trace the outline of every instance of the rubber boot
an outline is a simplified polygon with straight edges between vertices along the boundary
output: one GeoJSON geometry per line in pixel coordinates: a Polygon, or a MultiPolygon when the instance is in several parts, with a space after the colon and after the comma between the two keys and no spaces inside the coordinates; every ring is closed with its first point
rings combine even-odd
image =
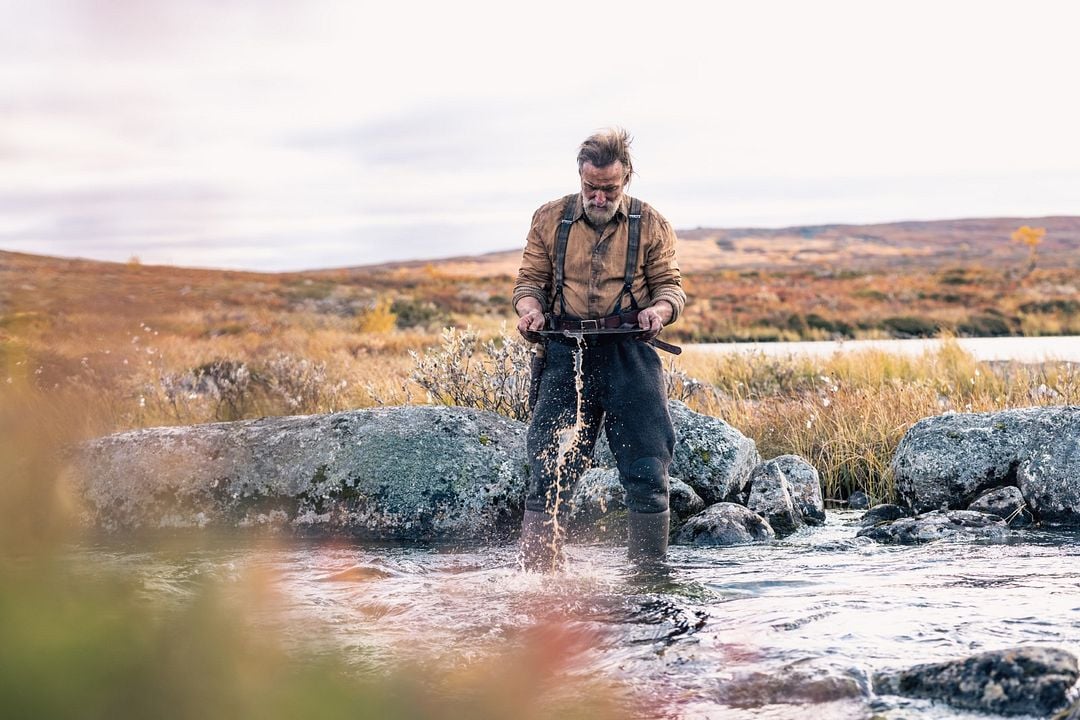
{"type": "Polygon", "coordinates": [[[561,526],[557,532],[552,513],[526,510],[523,517],[519,558],[524,570],[538,572],[554,572],[561,568],[563,563],[562,544],[563,532],[561,526]]]}
{"type": "Polygon", "coordinates": [[[627,520],[628,555],[631,560],[640,561],[661,560],[665,557],[668,545],[670,522],[670,510],[652,513],[628,512],[627,520]]]}

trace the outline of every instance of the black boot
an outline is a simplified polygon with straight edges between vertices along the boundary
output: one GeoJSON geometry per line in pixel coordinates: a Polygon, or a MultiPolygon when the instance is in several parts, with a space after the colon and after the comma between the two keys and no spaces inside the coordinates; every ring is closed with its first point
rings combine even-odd
{"type": "Polygon", "coordinates": [[[553,572],[561,568],[563,560],[562,545],[564,530],[553,522],[554,515],[549,512],[541,512],[526,510],[523,517],[519,558],[523,569],[536,572],[553,572]]]}
{"type": "Polygon", "coordinates": [[[654,513],[629,512],[627,518],[628,555],[631,560],[661,560],[665,557],[668,545],[670,521],[670,510],[654,513]]]}

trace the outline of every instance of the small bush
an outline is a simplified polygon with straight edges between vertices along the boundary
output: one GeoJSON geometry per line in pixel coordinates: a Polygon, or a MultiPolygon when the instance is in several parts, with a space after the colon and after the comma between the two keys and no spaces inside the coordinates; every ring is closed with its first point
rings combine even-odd
{"type": "Polygon", "coordinates": [[[991,314],[981,314],[972,316],[957,326],[957,332],[963,335],[974,337],[994,337],[1009,336],[1013,334],[1012,329],[1007,321],[1000,316],[991,314]]]}
{"type": "Polygon", "coordinates": [[[450,327],[443,331],[441,345],[421,355],[410,350],[415,366],[409,378],[426,391],[433,402],[448,405],[471,407],[494,412],[522,421],[526,421],[530,413],[529,402],[531,350],[529,346],[508,336],[505,326],[497,339],[482,341],[477,332],[467,328],[463,331],[450,327]]]}
{"type": "Polygon", "coordinates": [[[393,301],[390,307],[390,312],[396,316],[396,325],[400,328],[425,327],[435,322],[443,320],[443,315],[437,307],[432,302],[420,302],[410,299],[399,298],[393,301]]]}
{"type": "Polygon", "coordinates": [[[357,326],[359,331],[363,333],[385,333],[394,330],[398,319],[392,310],[391,303],[388,299],[384,298],[376,301],[371,305],[361,310],[358,314],[357,326]]]}
{"type": "Polygon", "coordinates": [[[882,322],[882,326],[894,336],[901,338],[926,338],[936,336],[941,328],[936,321],[930,319],[912,316],[895,316],[886,318],[882,322]]]}

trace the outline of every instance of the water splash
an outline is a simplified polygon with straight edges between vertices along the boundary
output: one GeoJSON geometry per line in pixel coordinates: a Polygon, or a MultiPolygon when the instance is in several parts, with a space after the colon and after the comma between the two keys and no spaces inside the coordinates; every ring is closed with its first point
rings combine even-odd
{"type": "Polygon", "coordinates": [[[564,491],[569,489],[571,478],[567,477],[569,466],[574,466],[573,457],[581,454],[581,440],[584,429],[583,408],[584,374],[584,354],[585,342],[583,333],[569,333],[576,341],[574,352],[574,386],[576,397],[574,424],[556,430],[557,446],[555,462],[555,486],[548,491],[547,503],[551,517],[552,533],[549,546],[552,558],[550,571],[555,572],[560,569],[562,562],[562,547],[565,541],[566,531],[562,526],[561,517],[564,491]]]}

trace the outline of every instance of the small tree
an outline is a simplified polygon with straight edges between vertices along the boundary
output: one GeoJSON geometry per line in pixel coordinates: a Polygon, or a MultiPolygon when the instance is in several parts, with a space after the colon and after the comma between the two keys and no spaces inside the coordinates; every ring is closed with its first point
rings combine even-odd
{"type": "Polygon", "coordinates": [[[1029,249],[1029,258],[1027,274],[1029,274],[1035,269],[1037,261],[1037,248],[1044,238],[1046,233],[1045,228],[1035,228],[1025,225],[1014,231],[1011,235],[1012,242],[1027,245],[1029,249]]]}

